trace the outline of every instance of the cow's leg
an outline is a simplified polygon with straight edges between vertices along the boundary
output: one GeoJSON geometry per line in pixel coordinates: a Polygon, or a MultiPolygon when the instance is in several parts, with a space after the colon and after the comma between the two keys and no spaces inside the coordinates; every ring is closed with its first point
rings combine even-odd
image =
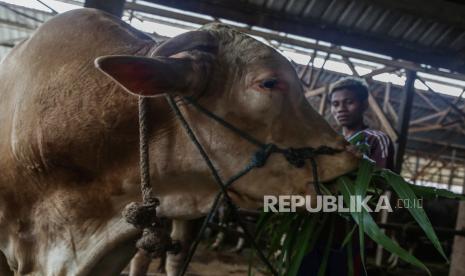
{"type": "Polygon", "coordinates": [[[153,260],[141,251],[139,250],[136,254],[131,261],[130,266],[130,271],[129,276],[145,276],[147,273],[150,263],[153,260]]]}
{"type": "Polygon", "coordinates": [[[167,254],[166,266],[167,276],[176,276],[181,268],[182,265],[188,251],[191,243],[195,234],[194,227],[194,221],[180,220],[172,220],[172,227],[171,236],[173,240],[178,240],[181,244],[181,249],[180,253],[175,255],[170,253],[167,254]]]}
{"type": "MultiPolygon", "coordinates": [[[[231,252],[240,252],[243,248],[245,243],[245,239],[243,237],[239,237],[236,245],[235,248],[232,249],[231,252]]],[[[240,226],[237,226],[236,229],[239,233],[244,233],[244,229],[240,226]]]]}
{"type": "MultiPolygon", "coordinates": [[[[225,234],[223,230],[219,230],[217,234],[214,242],[212,245],[212,249],[219,249],[219,248],[223,242],[225,237],[225,234]]],[[[218,209],[217,214],[218,218],[218,222],[219,226],[226,226],[225,221],[225,206],[223,203],[218,209]]]]}
{"type": "Polygon", "coordinates": [[[12,276],[14,275],[12,271],[11,271],[7,261],[6,258],[0,250],[0,275],[5,276],[12,276]]]}
{"type": "Polygon", "coordinates": [[[165,252],[160,259],[160,260],[157,270],[160,274],[161,273],[165,274],[166,273],[165,266],[166,268],[167,253],[165,252]]]}

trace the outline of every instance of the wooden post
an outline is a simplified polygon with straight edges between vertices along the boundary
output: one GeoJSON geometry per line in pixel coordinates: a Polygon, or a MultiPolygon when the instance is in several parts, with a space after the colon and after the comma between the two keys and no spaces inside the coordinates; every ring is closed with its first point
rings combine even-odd
{"type": "Polygon", "coordinates": [[[450,172],[448,183],[448,189],[451,190],[453,183],[455,175],[455,164],[456,154],[456,150],[455,147],[452,151],[451,162],[449,163],[450,167],[449,173],[450,172]]]}
{"type": "Polygon", "coordinates": [[[84,4],[84,7],[89,8],[95,8],[107,12],[120,18],[122,17],[124,9],[125,0],[86,0],[84,4]]]}
{"type": "MultiPolygon", "coordinates": [[[[379,244],[377,246],[375,261],[376,266],[382,266],[383,254],[383,246],[379,244]]],[[[388,214],[387,210],[383,209],[382,211],[381,209],[381,214],[380,223],[386,224],[388,222],[388,218],[389,212],[388,214]]],[[[388,199],[389,202],[391,199],[391,191],[385,191],[384,194],[388,199]]],[[[385,229],[382,229],[381,232],[384,233],[386,232],[385,229]]]]}
{"type": "MultiPolygon", "coordinates": [[[[449,272],[449,276],[461,276],[465,275],[465,236],[455,236],[454,241],[453,248],[451,256],[451,263],[449,272]]],[[[459,205],[459,209],[456,224],[456,230],[465,230],[465,201],[461,201],[459,205]]],[[[463,186],[462,193],[465,194],[465,186],[463,186]]],[[[465,185],[465,181],[464,184],[465,185]]]]}
{"type": "Polygon", "coordinates": [[[392,83],[388,82],[386,84],[384,97],[383,108],[384,113],[386,113],[387,114],[389,110],[388,111],[388,106],[390,98],[391,84],[392,83]]]}
{"type": "MultiPolygon", "coordinates": [[[[311,90],[314,89],[318,82],[321,75],[324,70],[324,67],[327,61],[330,57],[331,54],[329,53],[327,53],[325,57],[322,65],[320,69],[317,73],[314,79],[313,76],[313,71],[312,74],[312,79],[310,83],[310,88],[311,90]]],[[[312,65],[314,68],[313,62],[312,65]]]]}
{"type": "Polygon", "coordinates": [[[325,111],[327,103],[327,99],[329,87],[328,86],[324,86],[327,87],[327,88],[324,94],[322,95],[319,107],[319,111],[320,115],[324,116],[325,115],[325,111]]]}
{"type": "Polygon", "coordinates": [[[417,184],[417,180],[418,174],[420,163],[420,157],[418,152],[416,152],[415,165],[413,178],[414,182],[414,184],[417,184]]]}
{"type": "Polygon", "coordinates": [[[412,106],[414,93],[414,82],[416,78],[416,72],[411,70],[406,70],[406,81],[404,87],[403,96],[402,94],[400,113],[397,128],[399,134],[397,142],[397,150],[394,171],[400,174],[402,168],[403,158],[407,142],[409,124],[412,106]]]}

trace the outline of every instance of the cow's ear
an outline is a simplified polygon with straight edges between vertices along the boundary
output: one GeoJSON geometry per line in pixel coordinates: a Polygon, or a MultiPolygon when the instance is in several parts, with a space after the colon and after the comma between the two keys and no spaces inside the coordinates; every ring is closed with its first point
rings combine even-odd
{"type": "Polygon", "coordinates": [[[98,69],[114,80],[130,93],[141,96],[157,96],[166,93],[171,93],[189,95],[194,93],[201,88],[201,84],[197,82],[198,78],[192,74],[198,74],[195,69],[195,61],[189,58],[178,58],[158,57],[152,58],[133,56],[104,56],[96,59],[95,64],[98,69]]]}

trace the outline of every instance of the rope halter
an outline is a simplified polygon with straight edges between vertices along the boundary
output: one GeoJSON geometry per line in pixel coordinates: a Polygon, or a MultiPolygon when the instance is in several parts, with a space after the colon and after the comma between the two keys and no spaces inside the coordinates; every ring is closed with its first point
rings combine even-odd
{"type": "MultiPolygon", "coordinates": [[[[248,231],[237,212],[237,208],[227,193],[227,189],[236,181],[253,169],[265,166],[268,159],[273,153],[282,154],[289,163],[297,168],[303,168],[308,159],[311,165],[315,189],[317,193],[321,195],[317,170],[317,163],[315,159],[318,155],[331,155],[343,151],[325,146],[321,146],[317,148],[308,147],[298,148],[281,148],[274,144],[263,143],[200,105],[192,97],[182,97],[182,99],[202,113],[256,146],[258,150],[253,154],[249,163],[241,170],[227,180],[223,181],[208,155],[179,109],[177,103],[171,95],[166,95],[167,100],[191,141],[195,145],[211,172],[220,189],[211,209],[205,220],[197,237],[192,245],[179,275],[184,274],[209,221],[219,206],[220,198],[224,198],[225,202],[231,209],[239,224],[245,231],[245,236],[257,251],[259,256],[274,275],[278,275],[265,256],[258,247],[253,237],[248,231]]],[[[141,187],[143,203],[130,203],[122,213],[127,221],[143,231],[142,238],[136,243],[137,247],[144,250],[152,257],[159,257],[166,252],[178,253],[180,249],[179,242],[172,241],[168,233],[156,215],[156,209],[159,205],[159,200],[153,196],[149,172],[149,158],[147,132],[147,118],[148,106],[146,98],[139,97],[140,146],[140,157],[141,187]]]]}

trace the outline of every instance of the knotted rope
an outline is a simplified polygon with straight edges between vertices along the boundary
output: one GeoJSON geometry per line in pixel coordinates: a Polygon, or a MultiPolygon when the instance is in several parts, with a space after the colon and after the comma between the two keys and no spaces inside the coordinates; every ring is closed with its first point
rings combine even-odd
{"type": "Polygon", "coordinates": [[[141,181],[140,179],[142,198],[142,204],[134,202],[127,205],[123,211],[123,216],[127,222],[133,225],[137,228],[143,230],[142,237],[137,241],[136,246],[144,251],[153,258],[161,257],[168,251],[176,254],[180,249],[179,243],[172,241],[168,231],[164,228],[163,224],[157,216],[156,209],[160,203],[158,199],[153,194],[153,188],[150,182],[149,153],[148,144],[148,134],[147,115],[149,108],[147,99],[143,97],[139,97],[139,124],[140,146],[140,171],[141,181]]]}

